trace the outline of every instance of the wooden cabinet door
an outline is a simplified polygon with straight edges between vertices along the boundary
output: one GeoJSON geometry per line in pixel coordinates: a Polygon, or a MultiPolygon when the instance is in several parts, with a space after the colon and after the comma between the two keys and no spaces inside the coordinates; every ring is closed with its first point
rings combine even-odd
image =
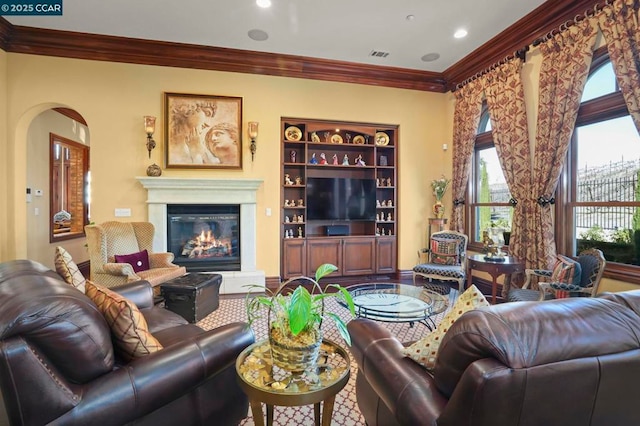
{"type": "Polygon", "coordinates": [[[397,268],[396,249],[396,237],[378,237],[376,247],[376,273],[395,273],[397,268]]]}
{"type": "Polygon", "coordinates": [[[342,275],[363,275],[374,274],[376,269],[375,257],[376,257],[375,243],[376,239],[372,236],[367,238],[345,238],[343,241],[343,262],[342,275]]]}
{"type": "Polygon", "coordinates": [[[342,255],[342,239],[338,238],[313,238],[311,239],[307,239],[307,272],[309,276],[315,276],[315,272],[318,267],[325,263],[331,263],[338,267],[338,271],[330,275],[333,276],[339,276],[343,274],[342,255]]]}
{"type": "Polygon", "coordinates": [[[307,262],[307,256],[306,239],[291,238],[293,239],[285,239],[283,246],[283,262],[282,266],[283,276],[284,279],[290,278],[296,276],[306,276],[307,272],[306,268],[307,262]]]}

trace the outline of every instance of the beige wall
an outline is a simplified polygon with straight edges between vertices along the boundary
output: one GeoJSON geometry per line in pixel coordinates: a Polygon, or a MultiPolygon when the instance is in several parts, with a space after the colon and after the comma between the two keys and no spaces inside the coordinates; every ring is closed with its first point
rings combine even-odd
{"type": "Polygon", "coordinates": [[[0,208],[0,243],[0,259],[6,259],[9,255],[7,246],[4,242],[8,233],[8,223],[9,219],[7,215],[8,206],[10,205],[8,190],[9,184],[9,169],[6,164],[9,158],[9,153],[7,143],[7,60],[8,54],[0,49],[0,129],[5,129],[5,131],[0,133],[0,157],[4,163],[0,169],[0,206],[5,206],[0,208]]]}
{"type": "MultiPolygon", "coordinates": [[[[441,149],[443,142],[451,146],[452,106],[446,102],[452,95],[371,86],[233,73],[114,63],[3,53],[7,66],[7,129],[2,149],[9,152],[3,157],[8,173],[9,201],[0,216],[8,231],[1,235],[0,260],[27,257],[27,206],[24,195],[27,184],[27,168],[35,167],[29,159],[26,142],[29,124],[39,113],[54,106],[63,106],[75,109],[86,119],[91,136],[91,163],[93,199],[91,220],[98,222],[115,219],[114,208],[130,208],[133,216],[125,220],[147,220],[146,193],[134,177],[145,174],[146,167],[153,162],[163,165],[163,92],[207,94],[243,97],[243,171],[200,170],[163,170],[163,176],[262,178],[264,182],[258,193],[258,229],[257,266],[271,276],[279,276],[280,117],[284,116],[395,124],[400,125],[399,164],[399,269],[410,269],[416,261],[416,251],[424,246],[426,223],[432,201],[428,182],[442,174],[451,175],[451,149],[445,152],[441,149]],[[148,161],[142,122],[142,115],[159,116],[158,130],[155,136],[158,146],[148,161]],[[260,121],[260,132],[255,162],[251,162],[246,131],[247,121],[260,121]],[[265,208],[271,208],[275,214],[269,218],[265,215],[265,208]]],[[[49,245],[47,238],[42,237],[38,244],[49,245]]]]}

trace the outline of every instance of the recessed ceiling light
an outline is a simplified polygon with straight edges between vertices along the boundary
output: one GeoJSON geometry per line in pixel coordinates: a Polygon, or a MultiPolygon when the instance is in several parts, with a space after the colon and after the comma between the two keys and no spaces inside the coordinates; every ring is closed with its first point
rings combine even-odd
{"type": "Polygon", "coordinates": [[[257,29],[251,29],[253,30],[248,31],[248,35],[252,40],[259,41],[263,41],[267,40],[269,36],[268,35],[265,31],[257,29]]]}
{"type": "Polygon", "coordinates": [[[406,16],[406,20],[409,21],[411,21],[415,19],[415,15],[410,14],[406,16]]]}
{"type": "Polygon", "coordinates": [[[271,0],[256,0],[256,4],[260,7],[265,8],[267,8],[271,6],[271,0]]]}
{"type": "Polygon", "coordinates": [[[454,37],[458,39],[466,37],[468,33],[465,29],[459,29],[454,33],[454,37]]]}
{"type": "Polygon", "coordinates": [[[429,62],[434,61],[440,58],[440,54],[436,53],[430,53],[423,55],[421,58],[421,60],[425,62],[429,62]]]}

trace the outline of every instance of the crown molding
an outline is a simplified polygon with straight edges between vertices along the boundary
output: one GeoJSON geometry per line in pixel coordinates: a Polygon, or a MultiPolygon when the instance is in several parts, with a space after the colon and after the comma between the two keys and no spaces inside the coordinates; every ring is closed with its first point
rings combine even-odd
{"type": "Polygon", "coordinates": [[[361,84],[427,91],[444,92],[446,84],[440,73],[390,67],[386,67],[289,55],[187,44],[156,41],[18,26],[12,26],[7,22],[11,27],[11,34],[5,50],[10,52],[94,60],[210,70],[247,73],[361,84]]]}
{"type": "Polygon", "coordinates": [[[8,52],[92,60],[199,69],[278,76],[370,85],[442,93],[452,89],[467,78],[480,72],[533,42],[566,21],[591,9],[603,1],[589,0],[548,0],[532,12],[446,70],[442,73],[313,58],[308,57],[178,43],[174,43],[64,31],[15,26],[0,16],[0,48],[8,52]]]}

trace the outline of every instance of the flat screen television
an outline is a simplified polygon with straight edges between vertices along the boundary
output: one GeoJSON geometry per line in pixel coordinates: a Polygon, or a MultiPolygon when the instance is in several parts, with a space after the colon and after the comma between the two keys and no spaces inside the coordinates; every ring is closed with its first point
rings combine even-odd
{"type": "Polygon", "coordinates": [[[374,221],[376,214],[376,179],[342,178],[312,178],[307,178],[306,189],[307,220],[338,220],[361,221],[374,221]]]}

